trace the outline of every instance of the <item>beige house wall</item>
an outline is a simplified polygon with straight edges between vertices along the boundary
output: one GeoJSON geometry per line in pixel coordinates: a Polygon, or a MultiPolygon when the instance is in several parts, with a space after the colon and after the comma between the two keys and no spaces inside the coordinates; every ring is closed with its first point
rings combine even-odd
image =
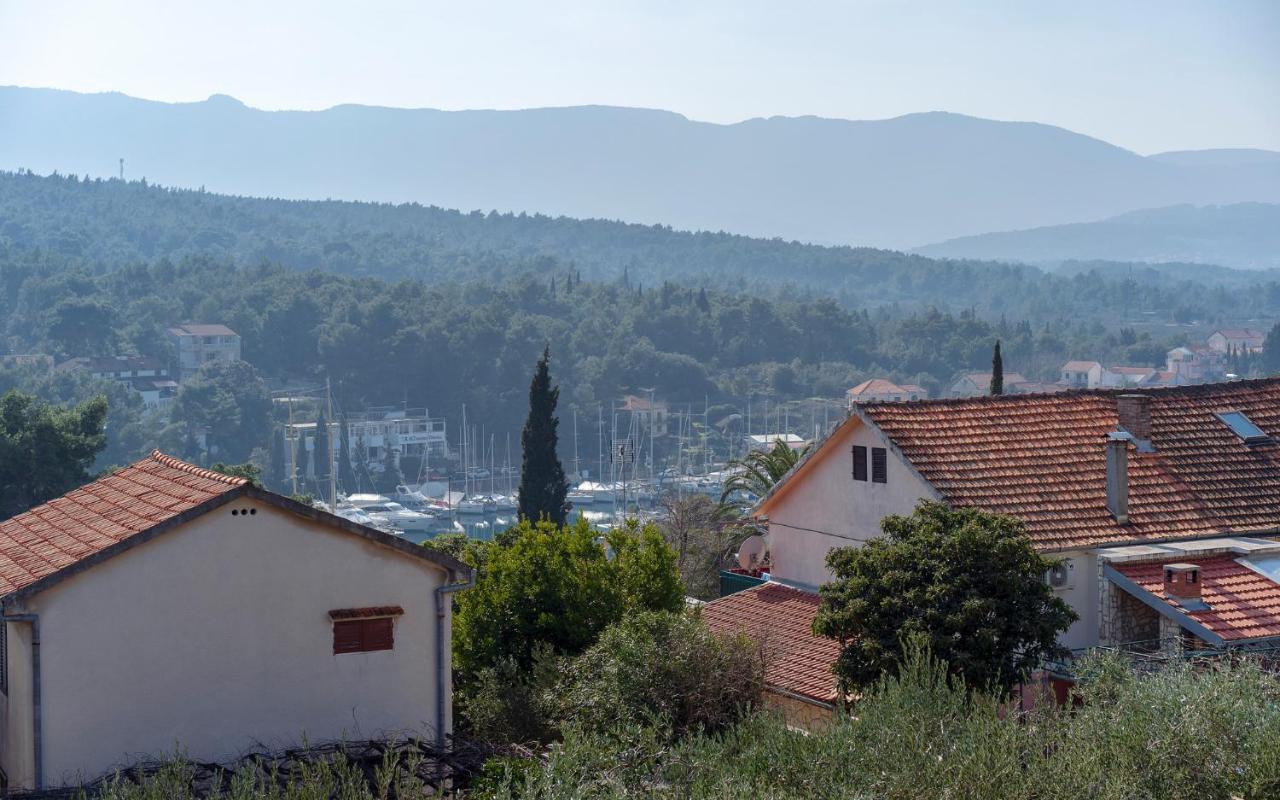
{"type": "Polygon", "coordinates": [[[836,720],[837,712],[833,706],[820,705],[766,689],[765,694],[765,703],[769,708],[781,713],[784,720],[789,727],[814,733],[820,733],[830,728],[836,720]]]}
{"type": "MultiPolygon", "coordinates": [[[[351,534],[322,525],[244,497],[83,572],[27,600],[27,611],[40,619],[43,780],[45,787],[96,776],[121,763],[182,749],[194,759],[223,760],[254,746],[278,747],[299,742],[370,737],[409,731],[430,735],[435,728],[437,656],[448,676],[450,631],[445,617],[445,652],[436,653],[435,589],[449,579],[444,569],[351,534]],[[398,605],[406,612],[395,620],[393,651],[333,655],[330,609],[398,605]],[[257,512],[231,516],[232,509],[257,512]]],[[[29,708],[15,698],[30,698],[29,678],[23,674],[22,624],[9,623],[11,700],[4,762],[14,783],[29,759],[23,737],[31,730],[29,708]]]]}
{"type": "Polygon", "coordinates": [[[852,446],[889,447],[877,432],[855,419],[839,428],[800,478],[789,484],[768,510],[770,549],[774,577],[782,581],[817,587],[829,580],[831,575],[825,564],[827,553],[833,548],[855,546],[880,534],[879,520],[889,514],[910,514],[920,499],[933,496],[932,490],[891,447],[888,451],[886,484],[852,480],[852,446]]]}

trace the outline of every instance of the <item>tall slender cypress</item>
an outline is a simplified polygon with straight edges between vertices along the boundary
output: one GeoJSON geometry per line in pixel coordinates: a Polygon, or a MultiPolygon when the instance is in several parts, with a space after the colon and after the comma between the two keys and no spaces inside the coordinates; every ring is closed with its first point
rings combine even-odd
{"type": "Polygon", "coordinates": [[[523,454],[518,507],[520,517],[536,522],[545,519],[559,525],[565,525],[568,509],[567,497],[568,485],[557,451],[558,420],[555,414],[559,390],[551,385],[549,374],[549,346],[537,364],[529,389],[529,414],[522,433],[523,454]]]}
{"type": "Polygon", "coordinates": [[[340,417],[339,426],[338,481],[345,492],[352,493],[359,490],[358,482],[351,461],[351,450],[348,423],[345,414],[340,417]]]}
{"type": "Polygon", "coordinates": [[[995,396],[1002,395],[1004,390],[1003,369],[1003,365],[1000,342],[998,339],[994,346],[992,362],[992,370],[990,384],[990,395],[995,396]]]}
{"type": "Polygon", "coordinates": [[[323,407],[318,412],[312,452],[313,462],[313,475],[316,481],[319,492],[328,502],[328,484],[330,469],[330,449],[331,445],[328,422],[323,407]]]}

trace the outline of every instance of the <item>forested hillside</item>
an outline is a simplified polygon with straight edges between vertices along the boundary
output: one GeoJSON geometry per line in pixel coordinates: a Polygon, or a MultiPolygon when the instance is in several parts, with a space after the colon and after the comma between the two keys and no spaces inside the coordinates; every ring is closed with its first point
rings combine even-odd
{"type": "Polygon", "coordinates": [[[664,227],[530,215],[466,213],[416,205],[292,201],[231,197],[196,191],[162,189],[142,183],[0,172],[0,248],[17,253],[37,249],[64,255],[95,273],[153,259],[200,255],[247,264],[266,262],[351,276],[434,282],[570,270],[586,281],[628,281],[649,288],[665,281],[770,296],[830,298],[849,310],[897,305],[903,312],[933,307],[958,312],[969,308],[985,319],[1094,319],[1113,325],[1134,319],[1167,320],[1182,307],[1195,319],[1234,319],[1273,316],[1280,307],[1280,291],[1274,274],[1251,274],[1230,284],[1248,291],[1225,293],[1209,290],[1226,282],[1210,276],[1198,286],[1184,274],[1174,279],[1151,271],[1132,276],[1113,269],[1062,278],[1028,266],[971,261],[941,261],[887,250],[817,246],[720,234],[691,234],[664,227]]]}
{"type": "Polygon", "coordinates": [[[462,404],[491,430],[518,431],[530,367],[549,343],[566,415],[576,409],[588,420],[623,393],[651,389],[669,401],[741,409],[748,394],[782,400],[819,396],[838,400],[846,388],[872,375],[917,382],[937,392],[961,370],[987,368],[994,340],[1002,339],[1006,368],[1045,380],[1073,356],[1153,366],[1187,334],[1154,323],[1280,315],[1280,285],[1273,280],[1202,285],[1153,268],[1134,272],[1114,264],[1079,265],[1074,275],[1047,274],[1026,266],[947,262],[883,251],[813,247],[739,237],[683,234],[663,228],[527,216],[465,214],[423,207],[244,199],[120,182],[3,173],[0,183],[0,352],[43,352],[59,360],[80,355],[139,354],[171,361],[166,326],[191,321],[227,323],[241,335],[250,373],[225,376],[223,388],[180,396],[170,419],[147,418],[127,391],[70,373],[13,368],[0,371],[0,390],[16,386],[60,402],[106,391],[112,399],[108,463],[119,463],[156,444],[187,453],[192,425],[209,418],[245,436],[224,451],[242,457],[265,443],[234,405],[260,402],[267,386],[332,384],[340,410],[405,403],[457,418],[462,404]]]}

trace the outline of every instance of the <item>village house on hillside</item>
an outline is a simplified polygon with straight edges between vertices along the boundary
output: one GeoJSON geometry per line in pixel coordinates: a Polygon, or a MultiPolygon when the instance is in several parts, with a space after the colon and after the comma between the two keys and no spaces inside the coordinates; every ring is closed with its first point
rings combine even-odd
{"type": "Polygon", "coordinates": [[[900,385],[884,379],[875,378],[865,381],[846,391],[846,400],[847,404],[870,402],[904,401],[926,399],[928,394],[924,388],[914,384],[906,384],[900,385]]]}
{"type": "MultiPolygon", "coordinates": [[[[1154,646],[1180,639],[1193,648],[1234,646],[1280,636],[1280,378],[1132,392],[1104,390],[906,403],[862,404],[764,497],[753,512],[768,528],[770,579],[794,591],[811,592],[831,577],[824,560],[831,549],[856,545],[878,535],[884,516],[909,514],[925,498],[1022,519],[1036,549],[1063,560],[1045,579],[1080,615],[1060,641],[1072,650],[1100,645],[1154,646]]],[[[757,601],[746,595],[764,591],[766,585],[711,602],[719,628],[751,628],[757,601]]]]}
{"type": "Polygon", "coordinates": [[[185,324],[169,328],[168,333],[177,353],[177,378],[183,382],[194,376],[204,364],[215,361],[241,361],[241,337],[234,331],[223,324],[185,324]]]}
{"type": "MultiPolygon", "coordinates": [[[[975,397],[989,395],[990,389],[991,373],[971,372],[960,375],[947,390],[947,396],[952,398],[975,397]]],[[[1030,382],[1018,372],[1004,372],[1003,377],[1003,387],[1005,392],[1010,394],[1019,392],[1021,386],[1030,382]]]]}
{"type": "Polygon", "coordinates": [[[149,409],[162,409],[171,404],[176,394],[178,384],[170,378],[168,368],[153,359],[134,356],[106,356],[102,357],[79,357],[70,359],[58,365],[57,369],[61,371],[83,371],[96,378],[116,381],[127,385],[140,395],[144,406],[149,409]]]}
{"type": "Polygon", "coordinates": [[[1207,344],[1209,348],[1221,353],[1253,353],[1260,352],[1263,348],[1266,336],[1262,331],[1246,328],[1242,329],[1222,329],[1216,331],[1208,337],[1207,344]]]}
{"type": "Polygon", "coordinates": [[[214,761],[236,756],[249,746],[275,746],[402,733],[443,737],[451,731],[450,594],[469,585],[470,568],[445,555],[156,452],[147,458],[0,524],[0,599],[4,613],[0,708],[0,762],[11,788],[50,788],[93,778],[138,755],[163,755],[180,745],[193,760],[214,761]]]}

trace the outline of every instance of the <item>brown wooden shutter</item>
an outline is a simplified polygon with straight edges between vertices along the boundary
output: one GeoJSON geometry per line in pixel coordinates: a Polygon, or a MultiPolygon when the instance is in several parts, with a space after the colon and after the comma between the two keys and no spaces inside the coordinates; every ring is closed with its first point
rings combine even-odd
{"type": "Polygon", "coordinates": [[[872,481],[878,483],[887,483],[887,452],[885,448],[872,448],[871,456],[872,464],[872,481]]]}
{"type": "Polygon", "coordinates": [[[370,651],[389,650],[393,648],[393,619],[388,617],[362,620],[363,628],[363,651],[370,651]]]}
{"type": "Polygon", "coordinates": [[[335,654],[359,652],[362,648],[362,620],[352,620],[334,621],[333,626],[333,650],[335,654]]]}
{"type": "Polygon", "coordinates": [[[853,469],[852,474],[854,480],[864,482],[868,480],[867,454],[867,447],[854,445],[852,448],[853,469]]]}

